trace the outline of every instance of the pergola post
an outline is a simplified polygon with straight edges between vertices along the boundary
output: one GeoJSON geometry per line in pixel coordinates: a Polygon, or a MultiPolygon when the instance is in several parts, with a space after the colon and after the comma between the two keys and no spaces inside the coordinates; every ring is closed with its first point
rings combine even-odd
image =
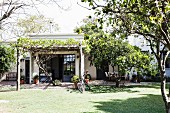
{"type": "MultiPolygon", "coordinates": [[[[84,55],[82,51],[82,46],[81,42],[79,47],[80,51],[80,64],[79,62],[80,65],[79,66],[80,70],[79,71],[82,82],[84,82],[84,55]]],[[[83,93],[85,91],[85,87],[84,86],[83,93]]]]}
{"type": "Polygon", "coordinates": [[[33,73],[33,55],[30,51],[30,65],[29,69],[30,67],[29,74],[29,83],[31,84],[32,77],[33,73]]]}
{"type": "Polygon", "coordinates": [[[79,47],[80,51],[80,67],[79,65],[80,71],[79,69],[80,76],[83,80],[84,78],[83,74],[84,76],[84,55],[82,49],[82,44],[80,42],[80,49],[79,47]]]}
{"type": "Polygon", "coordinates": [[[17,49],[17,85],[16,90],[19,91],[20,91],[20,52],[18,48],[17,49]]]}
{"type": "Polygon", "coordinates": [[[81,56],[80,54],[81,58],[81,67],[80,65],[81,69],[81,75],[84,79],[84,55],[82,51],[82,47],[81,49],[81,56]]]}

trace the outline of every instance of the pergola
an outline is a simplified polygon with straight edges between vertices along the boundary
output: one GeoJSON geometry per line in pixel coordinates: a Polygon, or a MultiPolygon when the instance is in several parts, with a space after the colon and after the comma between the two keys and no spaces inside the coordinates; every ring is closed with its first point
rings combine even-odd
{"type": "Polygon", "coordinates": [[[16,45],[17,49],[17,90],[20,90],[20,60],[22,56],[22,54],[27,52],[28,53],[30,54],[30,67],[29,77],[30,75],[29,83],[31,83],[32,76],[34,72],[34,63],[35,57],[38,57],[37,54],[61,54],[63,51],[63,54],[70,53],[77,55],[75,63],[76,62],[78,66],[76,66],[76,73],[74,73],[78,75],[82,78],[83,78],[84,70],[84,56],[83,49],[85,46],[84,42],[81,40],[69,39],[62,41],[54,39],[36,39],[36,40],[29,38],[19,38],[17,41],[16,45]]]}

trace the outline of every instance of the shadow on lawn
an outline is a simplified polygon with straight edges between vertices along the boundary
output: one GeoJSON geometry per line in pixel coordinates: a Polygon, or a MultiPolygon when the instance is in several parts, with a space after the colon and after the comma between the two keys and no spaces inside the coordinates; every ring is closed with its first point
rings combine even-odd
{"type": "Polygon", "coordinates": [[[151,88],[160,89],[160,84],[148,84],[146,85],[133,85],[125,86],[128,88],[151,88]]]}
{"type": "MultiPolygon", "coordinates": [[[[133,98],[131,98],[124,100],[117,99],[108,101],[96,102],[92,102],[94,103],[97,110],[105,113],[165,113],[164,105],[162,99],[163,98],[159,95],[154,95],[150,94],[148,95],[143,95],[143,97],[133,98]]],[[[83,112],[86,113],[88,112],[83,112]]]]}
{"type": "Polygon", "coordinates": [[[101,86],[90,86],[90,88],[89,92],[96,93],[110,93],[123,92],[130,92],[128,93],[139,92],[137,91],[133,91],[128,88],[124,86],[124,87],[117,88],[114,86],[105,86],[99,85],[101,86]]]}
{"type": "MultiPolygon", "coordinates": [[[[122,92],[126,92],[131,93],[138,92],[140,91],[135,91],[134,89],[133,91],[130,89],[135,88],[149,88],[160,89],[160,84],[151,84],[141,85],[135,84],[137,85],[122,86],[120,88],[116,88],[115,85],[90,85],[90,90],[85,90],[92,93],[111,93],[122,92]]],[[[77,90],[71,90],[71,92],[74,92],[79,93],[79,91],[77,90]]]]}
{"type": "Polygon", "coordinates": [[[16,88],[12,88],[14,87],[10,88],[12,87],[9,88],[7,87],[3,88],[5,87],[0,87],[0,92],[7,92],[16,91],[16,88]]]}
{"type": "MultiPolygon", "coordinates": [[[[111,86],[101,85],[91,85],[90,88],[90,90],[88,89],[85,90],[88,92],[97,94],[95,93],[110,93],[123,92],[127,92],[132,93],[137,92],[139,91],[134,91],[130,90],[130,88],[125,87],[115,88],[115,86],[111,86]]],[[[74,89],[70,89],[72,88],[66,90],[71,92],[70,93],[74,92],[77,93],[82,93],[77,89],[78,90],[74,89]]]]}

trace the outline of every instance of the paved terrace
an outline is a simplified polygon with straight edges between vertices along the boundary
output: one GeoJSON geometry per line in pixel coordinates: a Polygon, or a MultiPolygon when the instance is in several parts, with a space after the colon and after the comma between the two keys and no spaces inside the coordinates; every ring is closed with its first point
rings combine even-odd
{"type": "MultiPolygon", "coordinates": [[[[21,89],[48,89],[63,88],[73,88],[73,83],[67,82],[63,82],[62,81],[61,86],[54,86],[51,84],[47,83],[31,84],[21,84],[21,89]]],[[[3,87],[10,88],[16,88],[16,81],[1,81],[0,84],[0,91],[3,90],[3,87]]],[[[100,80],[93,80],[95,81],[90,81],[89,84],[92,85],[109,85],[107,86],[115,85],[115,82],[106,81],[100,80]]],[[[132,85],[146,85],[153,84],[153,82],[146,82],[136,83],[132,83],[128,81],[125,81],[124,85],[122,82],[121,85],[123,85],[127,86],[132,85]]],[[[154,83],[155,85],[155,82],[154,83]]]]}

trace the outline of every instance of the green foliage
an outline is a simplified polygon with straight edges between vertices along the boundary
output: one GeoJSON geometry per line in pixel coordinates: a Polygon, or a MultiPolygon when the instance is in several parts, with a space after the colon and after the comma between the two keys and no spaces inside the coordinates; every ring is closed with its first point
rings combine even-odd
{"type": "Polygon", "coordinates": [[[19,19],[17,23],[17,25],[19,32],[15,33],[20,36],[24,36],[28,34],[29,33],[45,33],[49,32],[47,33],[54,31],[58,31],[59,29],[58,24],[57,24],[50,18],[46,18],[45,16],[41,15],[32,15],[30,16],[25,19],[19,19]]]}
{"type": "Polygon", "coordinates": [[[0,73],[2,73],[6,72],[10,70],[12,65],[15,61],[16,60],[14,55],[15,51],[14,49],[9,46],[5,46],[1,45],[0,48],[0,73]]]}
{"type": "Polygon", "coordinates": [[[109,33],[105,33],[108,32],[103,30],[105,29],[100,29],[98,24],[97,22],[101,19],[92,18],[90,17],[89,19],[85,19],[83,20],[84,24],[81,26],[76,28],[75,31],[80,31],[85,34],[85,39],[87,39],[87,45],[85,50],[90,55],[89,59],[91,60],[91,64],[94,64],[96,67],[104,69],[106,63],[106,65],[119,66],[119,69],[120,73],[124,74],[126,72],[132,69],[132,67],[135,67],[135,70],[138,70],[136,71],[145,73],[144,72],[150,75],[150,73],[154,71],[153,70],[151,71],[151,62],[153,59],[151,55],[146,53],[142,53],[140,48],[131,45],[123,38],[127,35],[119,35],[119,36],[113,32],[109,33]]]}
{"type": "Polygon", "coordinates": [[[54,86],[58,86],[62,84],[61,83],[60,80],[56,80],[58,79],[55,80],[52,82],[54,86]]]}
{"type": "Polygon", "coordinates": [[[39,76],[38,75],[34,75],[33,77],[34,81],[35,79],[39,79],[39,76]]]}
{"type": "Polygon", "coordinates": [[[130,35],[135,34],[144,36],[147,40],[151,41],[150,45],[154,46],[154,50],[157,43],[158,42],[160,42],[168,48],[170,49],[169,43],[170,35],[170,28],[169,30],[170,22],[169,20],[170,16],[170,4],[169,0],[156,0],[158,1],[152,0],[111,0],[103,1],[103,3],[101,3],[96,0],[83,0],[83,2],[88,2],[90,7],[95,10],[95,14],[97,18],[97,23],[101,25],[101,26],[106,25],[108,26],[113,34],[115,34],[121,38],[125,38],[130,35]]]}
{"type": "MultiPolygon", "coordinates": [[[[62,47],[64,46],[69,48],[70,47],[79,47],[80,43],[80,41],[76,41],[76,40],[71,38],[64,41],[65,40],[61,41],[63,40],[51,40],[45,39],[33,40],[29,38],[19,38],[16,44],[13,44],[13,46],[18,48],[21,49],[21,52],[33,51],[37,51],[35,50],[39,48],[54,49],[56,46],[56,48],[58,47],[62,47]]],[[[87,43],[83,42],[81,43],[84,45],[87,43]]]]}
{"type": "Polygon", "coordinates": [[[79,81],[79,76],[78,75],[74,75],[71,79],[71,82],[76,83],[80,82],[79,81]]]}
{"type": "MultiPolygon", "coordinates": [[[[83,2],[88,2],[90,7],[95,10],[95,14],[98,18],[98,22],[101,26],[103,25],[107,25],[109,29],[110,27],[112,33],[115,34],[121,38],[125,38],[130,35],[134,34],[141,35],[147,40],[149,41],[149,45],[152,52],[157,60],[161,77],[161,91],[163,99],[165,104],[166,110],[167,113],[170,109],[168,105],[169,104],[169,100],[166,93],[164,88],[165,84],[165,65],[166,57],[163,53],[167,48],[169,53],[170,49],[170,41],[169,43],[170,35],[170,28],[169,30],[170,22],[170,1],[168,0],[110,0],[102,1],[105,3],[101,4],[98,4],[100,3],[96,0],[83,0],[83,2]]],[[[143,59],[140,54],[135,54],[137,55],[141,58],[143,59]]],[[[122,58],[121,61],[124,61],[124,58],[122,58]]],[[[133,57],[136,59],[138,58],[133,57]]],[[[139,66],[142,67],[142,65],[139,66]]]]}
{"type": "Polygon", "coordinates": [[[84,19],[83,19],[82,23],[84,23],[80,26],[75,28],[74,31],[75,32],[81,34],[79,33],[84,33],[84,39],[88,39],[91,37],[89,36],[95,33],[98,33],[103,32],[101,28],[100,30],[99,27],[97,25],[97,19],[93,18],[86,18],[84,19]]]}
{"type": "Polygon", "coordinates": [[[131,67],[135,67],[137,71],[147,71],[147,73],[148,73],[151,66],[151,62],[153,59],[153,58],[150,54],[141,52],[141,51],[138,47],[130,45],[129,43],[120,39],[115,38],[110,35],[104,33],[100,33],[102,34],[92,35],[88,42],[90,50],[90,57],[92,62],[95,66],[99,68],[103,68],[102,66],[104,65],[103,62],[106,62],[110,65],[115,66],[119,66],[119,70],[122,74],[133,68],[131,67]]]}
{"type": "Polygon", "coordinates": [[[22,75],[20,78],[20,80],[25,80],[25,76],[22,75]]]}
{"type": "Polygon", "coordinates": [[[86,74],[85,77],[85,79],[87,79],[91,80],[91,75],[90,74],[86,74]]]}

